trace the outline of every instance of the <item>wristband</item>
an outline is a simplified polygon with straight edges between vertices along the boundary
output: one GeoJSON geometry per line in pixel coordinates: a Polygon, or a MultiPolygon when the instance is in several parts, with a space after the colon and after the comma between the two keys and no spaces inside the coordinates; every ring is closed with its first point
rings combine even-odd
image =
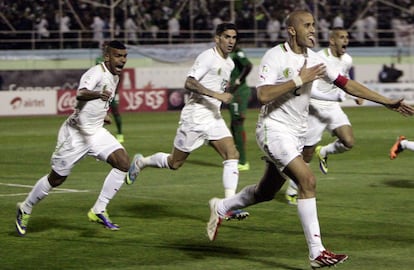
{"type": "Polygon", "coordinates": [[[303,84],[303,82],[300,76],[296,76],[292,78],[293,81],[296,87],[301,87],[303,84]]]}
{"type": "Polygon", "coordinates": [[[344,88],[348,81],[348,78],[344,77],[346,76],[339,75],[333,83],[337,86],[342,89],[344,88]]]}

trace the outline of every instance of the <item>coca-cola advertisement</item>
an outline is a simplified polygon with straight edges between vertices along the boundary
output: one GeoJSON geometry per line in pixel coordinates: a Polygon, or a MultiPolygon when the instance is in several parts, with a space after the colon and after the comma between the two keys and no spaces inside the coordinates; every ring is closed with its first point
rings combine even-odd
{"type": "Polygon", "coordinates": [[[70,89],[62,89],[58,91],[57,98],[57,114],[68,114],[72,113],[76,104],[76,90],[70,89]]]}

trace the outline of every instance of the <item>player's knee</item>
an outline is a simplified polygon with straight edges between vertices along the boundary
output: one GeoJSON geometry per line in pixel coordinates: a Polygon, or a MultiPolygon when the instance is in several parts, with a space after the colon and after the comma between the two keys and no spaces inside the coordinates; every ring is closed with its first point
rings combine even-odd
{"type": "Polygon", "coordinates": [[[66,180],[67,176],[62,176],[57,173],[56,172],[52,170],[53,171],[49,174],[48,179],[49,184],[53,187],[55,187],[59,186],[66,180]]]}
{"type": "Polygon", "coordinates": [[[239,153],[236,147],[233,148],[235,149],[233,149],[227,153],[227,157],[226,160],[233,159],[237,159],[238,161],[239,157],[239,153]]]}
{"type": "Polygon", "coordinates": [[[168,165],[171,170],[178,170],[181,166],[182,168],[183,162],[179,161],[170,161],[169,160],[168,165]]]}
{"type": "Polygon", "coordinates": [[[342,144],[349,150],[353,148],[355,141],[354,143],[354,138],[350,137],[348,138],[343,139],[345,140],[341,140],[342,144]]]}
{"type": "Polygon", "coordinates": [[[121,162],[120,162],[116,168],[124,172],[127,172],[129,169],[130,164],[129,164],[128,160],[126,160],[121,162]]]}
{"type": "Polygon", "coordinates": [[[299,181],[299,185],[298,185],[305,197],[313,197],[315,193],[316,187],[316,178],[314,175],[310,175],[305,178],[299,181]]]}

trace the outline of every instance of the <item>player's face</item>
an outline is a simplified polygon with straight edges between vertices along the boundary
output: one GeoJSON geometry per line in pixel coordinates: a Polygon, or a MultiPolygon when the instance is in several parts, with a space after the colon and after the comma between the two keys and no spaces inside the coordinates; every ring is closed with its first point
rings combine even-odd
{"type": "Polygon", "coordinates": [[[299,15],[294,27],[294,32],[296,35],[296,42],[299,47],[303,47],[312,48],[316,45],[315,30],[315,24],[314,19],[312,15],[308,13],[304,13],[304,14],[299,15]]]}
{"type": "Polygon", "coordinates": [[[127,51],[125,50],[120,49],[110,48],[108,53],[105,56],[105,63],[108,69],[112,74],[117,75],[121,75],[122,70],[127,60],[127,51]]]}
{"type": "Polygon", "coordinates": [[[334,56],[339,57],[346,53],[346,50],[349,43],[349,36],[347,31],[343,30],[335,30],[331,37],[329,41],[331,50],[334,56]]]}
{"type": "Polygon", "coordinates": [[[231,53],[236,45],[237,39],[237,33],[234,29],[230,29],[225,31],[219,36],[215,37],[216,46],[221,53],[223,57],[227,57],[229,53],[231,53]]]}

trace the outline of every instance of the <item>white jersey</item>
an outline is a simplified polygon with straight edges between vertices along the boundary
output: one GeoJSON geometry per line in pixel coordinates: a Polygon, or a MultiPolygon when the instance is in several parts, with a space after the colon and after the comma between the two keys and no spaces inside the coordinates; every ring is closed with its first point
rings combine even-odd
{"type": "MultiPolygon", "coordinates": [[[[189,77],[192,77],[197,80],[205,87],[217,93],[223,93],[229,83],[231,73],[234,67],[234,62],[230,57],[224,58],[218,53],[216,48],[211,48],[201,53],[196,59],[188,74],[189,77]]],[[[221,101],[217,99],[200,94],[192,92],[191,93],[181,113],[181,120],[196,123],[207,123],[213,119],[222,118],[220,113],[221,101]]]]}
{"type": "MultiPolygon", "coordinates": [[[[306,55],[294,53],[287,42],[274,47],[268,50],[263,57],[259,69],[259,79],[257,87],[267,85],[275,85],[283,83],[290,80],[294,77],[299,75],[299,71],[303,67],[306,58],[308,68],[321,63],[327,64],[327,71],[324,79],[332,83],[340,74],[333,69],[316,53],[308,48],[306,55]]],[[[308,83],[287,93],[270,103],[263,105],[259,117],[259,122],[265,122],[277,128],[281,131],[285,130],[296,136],[304,136],[307,128],[307,120],[309,108],[309,103],[312,83],[308,83]]]]}
{"type": "MultiPolygon", "coordinates": [[[[329,106],[334,101],[342,101],[345,97],[345,92],[333,84],[327,82],[323,80],[318,80],[314,82],[312,89],[311,104],[323,106],[329,106]],[[326,98],[320,96],[330,97],[326,98]],[[321,95],[317,93],[323,94],[321,95]]],[[[352,58],[349,54],[346,53],[340,57],[334,56],[330,48],[326,48],[317,52],[330,66],[330,67],[338,72],[343,76],[349,78],[349,73],[353,63],[352,58]]]]}
{"type": "Polygon", "coordinates": [[[102,92],[104,90],[111,91],[112,93],[110,98],[108,101],[104,101],[100,98],[87,101],[78,101],[74,112],[68,119],[68,123],[72,126],[80,130],[84,135],[91,135],[95,134],[97,130],[103,126],[105,117],[109,108],[110,103],[114,97],[119,80],[119,75],[113,75],[107,68],[103,62],[97,65],[92,67],[83,74],[80,80],[78,90],[85,88],[92,91],[102,92]]]}

